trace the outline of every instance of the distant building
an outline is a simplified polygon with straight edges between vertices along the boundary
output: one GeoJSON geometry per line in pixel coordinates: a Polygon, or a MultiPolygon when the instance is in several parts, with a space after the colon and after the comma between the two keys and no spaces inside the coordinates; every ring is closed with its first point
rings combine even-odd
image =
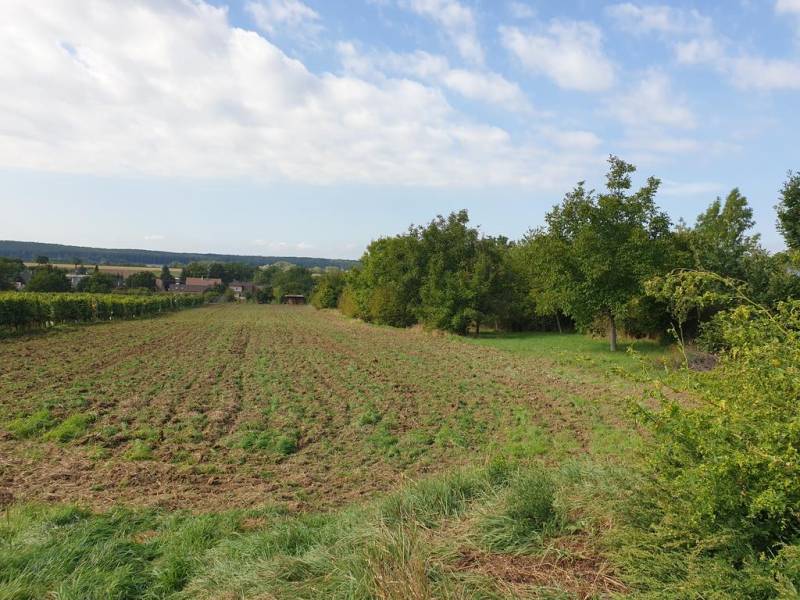
{"type": "Polygon", "coordinates": [[[302,295],[287,294],[282,297],[282,303],[292,305],[306,305],[306,296],[302,295]]]}
{"type": "Polygon", "coordinates": [[[73,289],[76,289],[81,281],[90,276],[85,273],[79,273],[73,272],[71,273],[67,273],[66,277],[69,281],[73,289]]]}
{"type": "Polygon", "coordinates": [[[254,295],[257,287],[251,282],[232,281],[229,285],[229,289],[233,290],[234,296],[237,300],[245,300],[248,295],[254,295]]]}
{"type": "Polygon", "coordinates": [[[16,290],[21,291],[25,289],[30,281],[32,277],[33,273],[31,270],[26,268],[18,275],[14,283],[16,290]]]}
{"type": "Polygon", "coordinates": [[[222,280],[218,278],[209,278],[187,277],[184,284],[172,286],[171,290],[190,293],[202,293],[213,287],[218,286],[223,284],[222,280]]]}

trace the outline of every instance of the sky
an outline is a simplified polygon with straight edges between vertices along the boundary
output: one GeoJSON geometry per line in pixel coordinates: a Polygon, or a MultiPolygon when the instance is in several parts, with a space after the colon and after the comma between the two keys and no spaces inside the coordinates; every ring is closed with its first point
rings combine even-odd
{"type": "Polygon", "coordinates": [[[649,2],[474,0],[2,0],[0,14],[0,239],[161,250],[358,258],[371,240],[465,207],[484,233],[518,238],[543,223],[544,214],[579,181],[600,189],[610,153],[638,165],[637,183],[654,174],[663,181],[657,202],[674,218],[690,222],[716,198],[738,186],[751,203],[763,245],[774,252],[784,246],[775,226],[774,206],[787,171],[800,169],[800,0],[749,0],[649,2]]]}

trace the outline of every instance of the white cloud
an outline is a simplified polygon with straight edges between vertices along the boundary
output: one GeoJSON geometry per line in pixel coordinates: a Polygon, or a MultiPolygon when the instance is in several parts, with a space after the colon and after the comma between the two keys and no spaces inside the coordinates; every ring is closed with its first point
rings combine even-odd
{"type": "Polygon", "coordinates": [[[665,73],[657,70],[652,70],[647,72],[631,90],[612,99],[609,103],[609,110],[610,114],[628,126],[640,128],[644,127],[665,126],[672,128],[690,129],[695,127],[696,119],[685,98],[672,90],[669,78],[665,73]]]}
{"type": "Polygon", "coordinates": [[[251,0],[245,5],[245,9],[251,16],[258,27],[263,31],[269,34],[275,34],[276,30],[285,31],[305,36],[317,34],[321,29],[319,14],[309,6],[298,0],[251,0]]]}
{"type": "Polygon", "coordinates": [[[777,0],[775,4],[775,12],[779,15],[790,15],[793,19],[795,30],[795,42],[798,47],[800,47],[800,0],[777,0]]]}
{"type": "Polygon", "coordinates": [[[477,28],[475,16],[473,10],[469,7],[456,0],[400,0],[401,5],[408,9],[437,23],[456,47],[462,58],[473,63],[481,65],[484,61],[484,51],[477,34],[477,28]]]}
{"type": "Polygon", "coordinates": [[[501,106],[510,110],[523,111],[530,109],[528,101],[517,84],[509,81],[499,74],[478,72],[461,69],[452,69],[443,74],[442,80],[445,86],[468,98],[483,101],[501,106]]]}
{"type": "MultiPolygon", "coordinates": [[[[735,45],[715,31],[712,20],[695,10],[685,10],[663,5],[638,5],[631,3],[611,5],[607,11],[618,23],[625,30],[638,35],[657,33],[674,40],[673,47],[677,61],[683,64],[708,66],[724,76],[737,88],[767,91],[800,89],[800,61],[762,57],[739,49],[735,54],[730,48],[735,45]]],[[[776,0],[775,12],[800,15],[800,0],[776,0]]]]}
{"type": "Polygon", "coordinates": [[[770,59],[754,56],[743,56],[726,61],[726,69],[729,73],[733,83],[739,87],[747,89],[757,89],[765,91],[778,90],[800,90],[800,62],[777,59],[770,59]]]}
{"type": "Polygon", "coordinates": [[[638,5],[631,3],[621,3],[607,7],[606,12],[615,19],[621,28],[637,35],[645,35],[655,33],[671,35],[704,35],[710,32],[712,28],[711,20],[695,10],[684,10],[665,5],[638,5]]]}
{"type": "Polygon", "coordinates": [[[446,57],[435,55],[422,51],[402,54],[397,53],[364,54],[359,52],[353,43],[347,42],[338,44],[339,53],[346,71],[355,75],[383,78],[388,74],[410,77],[431,85],[437,85],[469,99],[495,105],[514,112],[528,112],[532,110],[528,99],[517,84],[496,73],[483,70],[471,70],[451,67],[446,57]]]}
{"type": "Polygon", "coordinates": [[[692,39],[688,41],[676,43],[674,47],[675,52],[678,62],[685,64],[720,63],[725,60],[726,50],[722,41],[714,37],[692,39]]]}
{"type": "Polygon", "coordinates": [[[623,124],[623,135],[620,145],[628,150],[631,159],[647,163],[658,162],[658,156],[695,153],[710,150],[709,144],[697,138],[675,133],[681,130],[693,130],[697,125],[697,118],[683,95],[673,90],[670,78],[662,70],[650,69],[641,75],[638,81],[628,89],[608,99],[605,113],[623,124]]]}
{"type": "Polygon", "coordinates": [[[781,13],[796,14],[800,15],[800,0],[777,0],[775,4],[775,9],[777,13],[781,13]]]}
{"type": "Polygon", "coordinates": [[[542,33],[525,32],[515,27],[501,27],[500,32],[503,44],[531,72],[544,75],[552,79],[560,88],[591,92],[607,90],[613,85],[615,78],[615,69],[613,63],[605,55],[602,46],[602,33],[597,27],[589,23],[574,21],[552,21],[542,33]]]}
{"type": "MultiPolygon", "coordinates": [[[[525,184],[542,190],[561,189],[599,158],[584,151],[554,152],[550,142],[522,131],[511,132],[470,119],[453,108],[437,88],[402,78],[367,79],[353,75],[315,74],[257,33],[230,26],[226,10],[195,0],[142,3],[110,3],[105,0],[85,0],[78,3],[6,1],[0,2],[0,42],[4,56],[0,69],[0,168],[95,174],[188,177],[242,177],[316,184],[349,183],[448,186],[525,184]]],[[[455,77],[451,84],[469,92],[471,84],[455,77]]]]}
{"type": "Polygon", "coordinates": [[[160,241],[166,239],[164,235],[158,234],[150,234],[144,236],[144,240],[147,241],[160,241]]]}
{"type": "Polygon", "coordinates": [[[771,91],[792,90],[800,89],[800,61],[765,57],[744,53],[733,55],[729,50],[724,40],[718,37],[711,36],[706,38],[696,39],[676,44],[675,49],[677,61],[685,64],[709,66],[724,76],[735,86],[742,89],[753,89],[767,92],[771,91]]]}
{"type": "Polygon", "coordinates": [[[595,133],[583,130],[561,130],[550,127],[543,127],[540,131],[541,135],[549,140],[559,148],[567,150],[591,152],[596,149],[601,145],[602,141],[595,133]]]}

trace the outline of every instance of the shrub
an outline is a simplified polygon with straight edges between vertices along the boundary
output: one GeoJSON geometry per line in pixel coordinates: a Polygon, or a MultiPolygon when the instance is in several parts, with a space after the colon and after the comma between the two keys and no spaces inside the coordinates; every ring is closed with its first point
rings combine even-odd
{"type": "Polygon", "coordinates": [[[311,298],[311,304],[319,309],[327,309],[337,308],[346,283],[346,275],[340,271],[327,272],[319,279],[314,293],[311,298]]]}
{"type": "MultiPolygon", "coordinates": [[[[703,377],[694,402],[688,406],[660,395],[661,410],[638,409],[643,421],[652,431],[655,442],[649,465],[652,487],[645,510],[636,511],[636,524],[645,536],[656,536],[648,543],[652,548],[679,547],[690,549],[679,559],[696,565],[686,568],[687,573],[697,570],[699,561],[710,561],[740,576],[747,570],[776,568],[780,560],[788,561],[787,548],[800,543],[800,421],[797,408],[800,397],[800,300],[781,304],[774,313],[757,306],[739,306],[716,319],[716,332],[726,350],[722,353],[719,368],[703,377]]],[[[792,585],[800,586],[800,579],[792,568],[784,574],[792,585]]],[[[645,557],[635,568],[647,570],[653,557],[645,557]]]]}

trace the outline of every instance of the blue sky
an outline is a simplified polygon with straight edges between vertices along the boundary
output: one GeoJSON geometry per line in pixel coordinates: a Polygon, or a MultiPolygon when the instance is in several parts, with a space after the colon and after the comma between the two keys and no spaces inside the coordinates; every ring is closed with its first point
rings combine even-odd
{"type": "Polygon", "coordinates": [[[690,221],[714,199],[737,185],[751,201],[765,247],[781,250],[773,207],[787,170],[800,168],[800,0],[641,3],[637,2],[469,0],[152,0],[118,3],[96,0],[33,3],[7,0],[0,7],[0,238],[92,245],[256,254],[358,257],[370,240],[464,207],[485,232],[516,237],[542,222],[544,213],[580,179],[600,187],[608,154],[617,154],[664,181],[658,202],[675,218],[690,221]]]}

